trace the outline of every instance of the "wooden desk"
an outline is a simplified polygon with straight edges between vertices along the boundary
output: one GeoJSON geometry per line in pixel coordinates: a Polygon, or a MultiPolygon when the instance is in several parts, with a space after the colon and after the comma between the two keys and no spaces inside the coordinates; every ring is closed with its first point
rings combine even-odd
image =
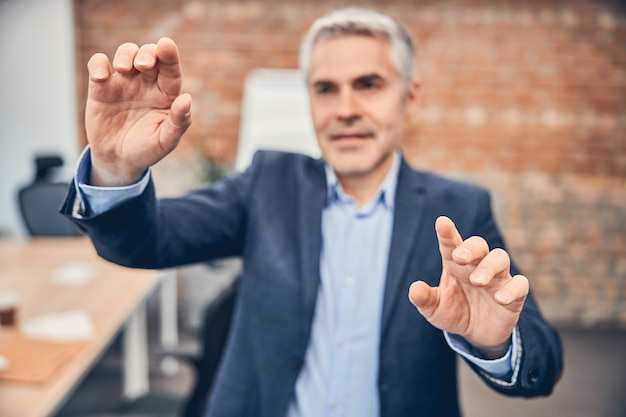
{"type": "MultiPolygon", "coordinates": [[[[49,380],[41,384],[34,384],[0,381],[0,417],[40,417],[52,415],[60,407],[124,325],[137,326],[137,319],[145,319],[145,310],[140,315],[145,300],[158,284],[160,272],[124,268],[107,262],[98,257],[90,241],[84,237],[74,238],[37,238],[22,242],[14,240],[0,240],[0,289],[8,289],[18,292],[22,299],[18,321],[46,314],[81,309],[89,313],[97,334],[68,362],[55,372],[49,380]],[[73,261],[93,263],[95,276],[85,284],[78,286],[63,286],[53,283],[50,278],[51,272],[73,261]]],[[[12,331],[0,327],[0,355],[2,350],[2,337],[12,331]]]]}

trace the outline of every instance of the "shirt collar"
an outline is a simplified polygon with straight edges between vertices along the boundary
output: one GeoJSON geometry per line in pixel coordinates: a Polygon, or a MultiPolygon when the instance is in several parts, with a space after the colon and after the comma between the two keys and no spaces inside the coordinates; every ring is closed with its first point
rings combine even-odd
{"type": "MultiPolygon", "coordinates": [[[[373,201],[382,201],[387,209],[393,209],[394,205],[396,189],[400,164],[400,156],[397,150],[393,155],[392,164],[379,188],[367,206],[373,201]]],[[[345,194],[345,193],[334,170],[330,165],[326,163],[325,167],[327,183],[327,204],[331,204],[339,199],[344,201],[351,198],[345,194]]]]}

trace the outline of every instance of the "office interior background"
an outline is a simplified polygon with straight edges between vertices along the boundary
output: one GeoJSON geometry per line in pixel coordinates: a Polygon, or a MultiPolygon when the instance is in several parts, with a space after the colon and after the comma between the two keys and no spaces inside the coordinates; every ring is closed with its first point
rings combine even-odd
{"type": "Polygon", "coordinates": [[[245,80],[257,68],[295,69],[300,39],[315,17],[335,7],[350,5],[372,6],[403,21],[418,43],[418,69],[422,82],[421,107],[409,124],[403,143],[404,156],[416,167],[483,185],[492,192],[495,214],[516,263],[522,267],[547,318],[562,328],[600,328],[623,333],[626,325],[626,7],[620,0],[502,0],[393,1],[283,0],[225,1],[211,0],[0,0],[0,235],[25,237],[15,198],[16,190],[33,179],[33,156],[39,153],[58,153],[66,160],[57,179],[69,180],[78,155],[86,143],[83,120],[87,81],[86,62],[95,51],[113,55],[118,44],[129,41],[141,44],[169,35],[179,44],[185,78],[183,89],[193,95],[193,123],[177,150],[153,169],[160,195],[178,195],[207,181],[213,172],[227,172],[235,166],[240,131],[245,80]]]}
{"type": "MultiPolygon", "coordinates": [[[[408,126],[402,147],[412,165],[481,184],[492,191],[496,216],[516,262],[522,266],[547,316],[555,322],[568,325],[626,327],[626,6],[621,1],[489,0],[430,1],[363,1],[358,4],[377,8],[402,20],[418,42],[418,69],[422,82],[421,107],[408,126]]],[[[297,45],[313,18],[334,7],[353,4],[345,1],[202,1],[1,0],[0,5],[0,232],[11,235],[23,234],[14,196],[17,187],[32,180],[34,153],[55,152],[64,156],[65,165],[58,176],[69,179],[78,154],[86,142],[82,124],[87,82],[86,62],[95,51],[113,55],[118,44],[129,41],[141,44],[169,35],[179,44],[184,70],[184,90],[193,94],[193,123],[179,148],[155,169],[162,195],[181,193],[206,181],[208,171],[232,169],[237,152],[245,77],[256,68],[297,68],[297,45]]]]}

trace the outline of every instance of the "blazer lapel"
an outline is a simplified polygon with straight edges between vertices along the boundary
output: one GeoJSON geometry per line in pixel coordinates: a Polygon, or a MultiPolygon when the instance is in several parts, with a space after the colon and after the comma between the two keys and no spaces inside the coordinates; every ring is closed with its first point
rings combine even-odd
{"type": "Polygon", "coordinates": [[[400,296],[406,298],[406,294],[400,294],[400,291],[409,290],[402,285],[404,281],[403,277],[408,264],[410,254],[416,243],[416,239],[419,234],[419,229],[422,225],[422,215],[425,186],[424,180],[419,173],[410,168],[403,157],[398,177],[398,181],[395,200],[394,219],[383,304],[382,329],[387,328],[393,307],[400,296]]]}
{"type": "Polygon", "coordinates": [[[303,174],[308,178],[299,182],[298,235],[296,239],[299,243],[299,264],[300,268],[299,273],[302,285],[303,327],[303,341],[307,342],[308,336],[313,318],[316,297],[320,279],[320,256],[322,241],[322,226],[321,221],[323,208],[326,203],[327,195],[327,187],[323,164],[321,160],[317,160],[315,168],[303,174]]]}

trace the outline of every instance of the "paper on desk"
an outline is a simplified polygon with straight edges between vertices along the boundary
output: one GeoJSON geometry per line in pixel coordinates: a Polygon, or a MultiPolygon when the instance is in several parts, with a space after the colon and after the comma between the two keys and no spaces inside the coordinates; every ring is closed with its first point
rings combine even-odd
{"type": "Polygon", "coordinates": [[[44,315],[22,321],[20,325],[20,330],[24,335],[32,338],[41,339],[58,342],[69,342],[86,340],[91,338],[95,333],[95,329],[89,315],[84,310],[74,310],[65,312],[44,315]]]}
{"type": "Polygon", "coordinates": [[[0,348],[8,364],[5,370],[0,373],[0,382],[5,381],[31,383],[42,383],[46,381],[59,369],[66,363],[71,360],[86,343],[82,341],[61,343],[30,338],[19,332],[12,332],[0,340],[0,348]]]}
{"type": "Polygon", "coordinates": [[[76,286],[82,285],[96,276],[96,267],[93,262],[75,261],[68,262],[50,272],[50,278],[52,282],[59,285],[76,286]]]}

